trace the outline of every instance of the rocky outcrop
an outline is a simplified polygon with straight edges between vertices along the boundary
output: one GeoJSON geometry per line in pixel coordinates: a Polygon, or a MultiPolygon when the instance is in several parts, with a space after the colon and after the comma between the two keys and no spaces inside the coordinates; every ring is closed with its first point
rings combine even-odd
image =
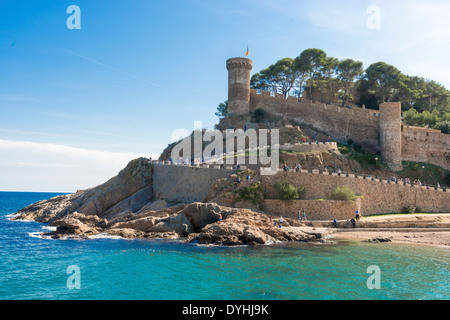
{"type": "MultiPolygon", "coordinates": [[[[154,198],[154,167],[145,157],[132,161],[115,177],[103,184],[90,189],[78,191],[74,194],[58,196],[48,200],[35,203],[19,211],[13,219],[33,220],[48,223],[56,229],[43,235],[55,238],[88,238],[99,235],[119,236],[125,238],[161,238],[182,239],[189,242],[210,243],[228,245],[248,244],[252,245],[273,243],[283,241],[314,241],[321,237],[322,233],[286,218],[282,228],[275,226],[267,215],[247,208],[238,208],[212,202],[196,202],[171,205],[166,200],[154,198]]],[[[228,190],[221,190],[221,181],[225,182],[223,187],[237,189],[231,182],[238,176],[232,176],[219,181],[211,195],[226,202],[228,190]]],[[[197,183],[207,189],[211,186],[198,179],[197,183]]],[[[241,203],[243,199],[238,199],[232,203],[241,203]]],[[[246,175],[252,173],[246,171],[239,173],[246,175]]],[[[257,181],[256,177],[252,174],[252,181],[257,181]]],[[[238,194],[235,189],[233,194],[238,194]]]]}
{"type": "Polygon", "coordinates": [[[214,203],[192,203],[188,205],[179,205],[159,210],[142,211],[141,213],[124,215],[116,218],[111,221],[94,215],[87,215],[77,212],[71,213],[53,221],[50,225],[57,229],[42,235],[56,239],[69,237],[74,238],[87,238],[101,234],[126,238],[162,238],[179,239],[189,242],[204,244],[237,245],[246,245],[268,244],[289,241],[316,241],[322,237],[326,230],[318,231],[314,228],[305,226],[298,222],[285,218],[281,228],[266,215],[248,209],[232,208],[218,205],[214,203]]]}
{"type": "Polygon", "coordinates": [[[246,209],[240,209],[232,208],[230,214],[223,220],[206,226],[198,233],[193,233],[188,236],[188,241],[203,244],[208,244],[239,245],[246,244],[250,245],[263,244],[269,244],[278,242],[295,241],[315,241],[322,238],[324,230],[318,231],[314,228],[306,227],[302,224],[296,223],[289,219],[284,219],[282,228],[278,224],[270,220],[269,216],[246,209]]]}
{"type": "Polygon", "coordinates": [[[95,216],[110,219],[123,215],[136,212],[153,200],[152,180],[153,174],[153,167],[147,159],[143,158],[139,158],[132,161],[116,176],[112,178],[107,182],[96,187],[84,190],[80,190],[73,194],[57,196],[48,200],[40,201],[21,210],[15,215],[14,219],[33,220],[41,222],[51,222],[75,212],[81,213],[87,216],[95,216]]]}

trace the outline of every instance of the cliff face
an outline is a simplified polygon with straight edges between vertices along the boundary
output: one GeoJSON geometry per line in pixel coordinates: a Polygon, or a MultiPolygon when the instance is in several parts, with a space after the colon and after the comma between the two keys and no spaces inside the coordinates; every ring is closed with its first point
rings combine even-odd
{"type": "Polygon", "coordinates": [[[116,176],[112,178],[103,184],[86,190],[80,190],[73,194],[59,196],[30,205],[18,212],[14,219],[35,220],[39,222],[50,222],[74,212],[82,213],[87,216],[95,215],[102,218],[111,219],[123,215],[137,211],[152,201],[153,197],[152,179],[153,177],[153,167],[147,159],[143,158],[139,158],[132,161],[116,176]]]}

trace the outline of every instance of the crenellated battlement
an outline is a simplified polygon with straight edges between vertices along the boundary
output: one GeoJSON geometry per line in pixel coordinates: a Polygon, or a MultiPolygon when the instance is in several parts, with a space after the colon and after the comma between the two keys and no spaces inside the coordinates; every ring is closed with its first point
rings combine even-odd
{"type": "Polygon", "coordinates": [[[281,117],[332,136],[334,141],[346,142],[350,139],[357,143],[369,145],[380,145],[383,163],[395,171],[401,170],[403,161],[419,161],[434,164],[450,170],[450,135],[442,133],[438,130],[406,126],[402,127],[400,102],[389,102],[381,104],[379,110],[355,107],[346,107],[307,100],[298,101],[296,97],[289,96],[286,100],[282,94],[259,90],[250,89],[250,73],[252,65],[251,60],[244,58],[232,58],[227,61],[227,68],[229,72],[229,114],[245,116],[259,108],[273,115],[281,117]]]}
{"type": "Polygon", "coordinates": [[[450,169],[450,134],[444,134],[439,130],[410,126],[403,126],[402,133],[402,159],[408,161],[422,162],[436,164],[446,169],[450,169]]]}
{"type": "Polygon", "coordinates": [[[250,112],[260,108],[271,114],[279,116],[285,117],[298,123],[313,127],[318,130],[332,135],[333,139],[337,141],[346,141],[349,139],[356,141],[370,140],[377,145],[379,137],[379,111],[376,110],[355,108],[351,109],[309,100],[303,100],[299,101],[294,97],[289,97],[286,99],[279,93],[272,94],[266,91],[261,91],[252,89],[250,92],[250,112]]]}
{"type": "MultiPolygon", "coordinates": [[[[379,110],[370,109],[364,108],[346,108],[336,105],[332,104],[328,104],[320,102],[315,102],[311,100],[303,100],[299,101],[296,97],[292,96],[288,96],[286,100],[283,95],[279,93],[273,93],[273,92],[254,89],[250,89],[250,99],[257,100],[261,99],[255,99],[255,96],[259,96],[262,98],[268,99],[269,102],[272,99],[279,103],[281,99],[288,105],[294,108],[302,108],[311,107],[321,109],[328,112],[333,112],[337,114],[342,113],[346,114],[350,116],[365,117],[368,119],[378,119],[380,114],[379,110]]],[[[254,112],[254,109],[250,110],[254,112]]]]}
{"type": "MultiPolygon", "coordinates": [[[[393,185],[417,189],[430,191],[445,192],[450,193],[450,188],[444,188],[436,186],[413,184],[415,183],[406,183],[400,180],[395,181],[385,178],[376,178],[372,176],[352,173],[341,173],[326,171],[327,170],[311,169],[308,170],[302,169],[298,171],[291,169],[284,170],[283,168],[278,168],[279,173],[302,174],[318,175],[338,177],[345,179],[354,179],[368,181],[375,184],[389,185],[393,185]]],[[[151,163],[157,166],[172,166],[196,169],[202,169],[225,170],[231,175],[239,170],[246,170],[247,166],[240,165],[238,169],[234,166],[230,165],[221,165],[201,163],[193,164],[185,164],[166,161],[152,160],[151,163]]],[[[271,176],[262,172],[270,168],[260,167],[260,174],[263,176],[271,176]]]]}
{"type": "MultiPolygon", "coordinates": [[[[394,212],[401,212],[406,207],[410,206],[419,207],[426,212],[448,212],[450,208],[450,188],[443,189],[439,187],[408,184],[401,181],[391,181],[387,179],[380,179],[353,173],[340,173],[321,171],[317,169],[296,171],[292,169],[286,171],[280,168],[276,174],[266,175],[260,173],[261,185],[268,199],[277,199],[274,184],[278,181],[287,181],[297,187],[305,187],[305,199],[330,199],[333,192],[337,187],[348,186],[358,195],[360,195],[361,209],[364,215],[394,212]]],[[[220,178],[236,178],[235,174],[240,172],[233,167],[213,165],[173,165],[167,162],[153,161],[154,169],[154,177],[155,195],[163,199],[170,200],[176,199],[184,201],[203,201],[209,188],[220,178]]],[[[319,208],[321,203],[330,202],[335,203],[331,200],[320,200],[319,208]]],[[[328,219],[332,219],[335,212],[331,211],[328,219]]],[[[241,181],[242,186],[246,186],[249,182],[241,181]]]]}

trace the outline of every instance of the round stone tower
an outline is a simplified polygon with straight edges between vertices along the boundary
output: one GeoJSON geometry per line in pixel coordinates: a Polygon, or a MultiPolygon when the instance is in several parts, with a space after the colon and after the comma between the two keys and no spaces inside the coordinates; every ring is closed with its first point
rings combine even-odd
{"type": "Polygon", "coordinates": [[[238,115],[248,115],[250,108],[250,74],[252,67],[252,60],[245,58],[231,58],[226,61],[226,65],[228,72],[228,110],[229,114],[238,115]]]}
{"type": "Polygon", "coordinates": [[[384,163],[390,168],[395,171],[398,171],[402,169],[402,157],[401,124],[401,102],[387,102],[379,105],[380,116],[379,125],[380,137],[381,155],[384,163]]]}

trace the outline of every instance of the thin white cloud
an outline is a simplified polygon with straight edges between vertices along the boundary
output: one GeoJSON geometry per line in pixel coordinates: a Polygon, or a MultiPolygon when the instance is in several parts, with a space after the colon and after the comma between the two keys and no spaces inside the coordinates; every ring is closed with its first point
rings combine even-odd
{"type": "Polygon", "coordinates": [[[62,145],[24,141],[16,141],[0,139],[0,190],[73,192],[78,189],[82,189],[92,187],[102,183],[114,176],[132,160],[142,156],[156,158],[160,155],[152,153],[146,154],[104,151],[73,147],[62,145]]]}

